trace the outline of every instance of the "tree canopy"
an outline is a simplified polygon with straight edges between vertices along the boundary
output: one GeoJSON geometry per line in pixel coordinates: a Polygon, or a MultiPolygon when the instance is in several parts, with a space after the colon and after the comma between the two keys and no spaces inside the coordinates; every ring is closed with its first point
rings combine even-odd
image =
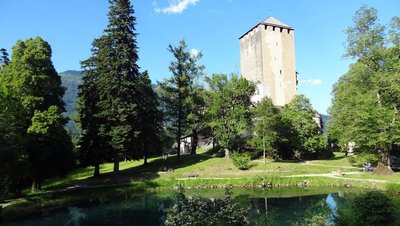
{"type": "Polygon", "coordinates": [[[169,69],[172,74],[171,78],[165,80],[159,84],[160,88],[159,89],[164,106],[166,121],[166,126],[172,130],[176,140],[178,160],[180,159],[181,141],[182,136],[187,132],[190,122],[192,131],[188,132],[189,134],[194,131],[196,136],[198,119],[200,111],[201,100],[198,92],[199,88],[196,80],[202,73],[204,66],[197,64],[201,57],[201,53],[193,56],[187,48],[185,40],[181,40],[178,47],[169,46],[168,50],[174,56],[174,60],[170,62],[169,69]]]}
{"type": "Polygon", "coordinates": [[[61,115],[65,110],[62,98],[64,94],[64,90],[61,85],[61,81],[51,61],[51,48],[49,44],[39,37],[33,39],[28,39],[25,41],[18,41],[14,47],[10,63],[3,68],[0,72],[0,81],[6,102],[5,113],[13,117],[18,118],[14,128],[10,130],[12,137],[18,137],[19,151],[20,155],[15,155],[18,164],[26,163],[26,171],[22,173],[28,176],[32,179],[32,190],[40,189],[41,181],[49,177],[62,175],[74,166],[71,139],[63,127],[67,120],[61,115]]]}
{"type": "Polygon", "coordinates": [[[390,154],[395,146],[400,145],[399,105],[398,100],[400,93],[400,62],[398,58],[400,51],[398,43],[399,28],[398,17],[393,18],[388,32],[387,27],[379,24],[376,9],[363,6],[354,16],[354,26],[347,29],[348,38],[347,43],[347,51],[345,55],[357,60],[334,86],[332,93],[333,97],[332,105],[329,110],[332,116],[329,122],[329,135],[336,140],[340,147],[346,150],[350,142],[355,142],[356,151],[380,153],[382,164],[390,166],[390,154]]]}
{"type": "MultiPolygon", "coordinates": [[[[108,16],[108,24],[102,36],[93,41],[92,56],[87,60],[82,62],[82,66],[84,75],[84,84],[81,86],[80,93],[81,98],[88,98],[82,101],[81,114],[86,121],[82,124],[84,132],[82,140],[91,143],[95,142],[97,146],[105,143],[110,155],[114,162],[114,173],[119,173],[119,161],[123,159],[139,159],[140,155],[139,150],[134,148],[138,136],[140,125],[138,103],[140,98],[139,93],[139,82],[140,76],[139,71],[135,27],[136,21],[133,8],[129,0],[109,0],[110,5],[108,16]],[[86,93],[94,91],[94,94],[86,93]],[[89,115],[95,113],[93,117],[89,115]]],[[[86,149],[83,151],[95,152],[99,151],[103,153],[91,154],[97,156],[92,164],[97,165],[104,158],[103,151],[93,149],[91,145],[85,145],[86,149]]]]}
{"type": "Polygon", "coordinates": [[[206,80],[209,90],[207,104],[206,108],[207,112],[208,123],[212,131],[212,136],[216,139],[218,143],[225,151],[227,158],[229,155],[229,151],[235,150],[242,139],[249,133],[251,122],[251,111],[250,109],[252,105],[250,98],[255,92],[255,84],[242,77],[235,75],[228,76],[224,74],[215,74],[211,77],[207,77],[206,80]]]}

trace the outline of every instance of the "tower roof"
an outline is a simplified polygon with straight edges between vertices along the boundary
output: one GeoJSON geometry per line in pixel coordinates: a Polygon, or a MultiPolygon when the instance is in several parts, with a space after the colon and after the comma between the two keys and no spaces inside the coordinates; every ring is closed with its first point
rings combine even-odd
{"type": "Polygon", "coordinates": [[[240,39],[255,28],[259,25],[262,24],[269,26],[277,27],[286,29],[290,30],[294,30],[293,28],[280,21],[275,18],[271,16],[269,17],[263,21],[259,23],[242,35],[239,39],[240,39]]]}
{"type": "Polygon", "coordinates": [[[274,26],[290,29],[292,30],[293,28],[280,21],[275,18],[271,16],[269,17],[261,23],[264,24],[274,26]]]}

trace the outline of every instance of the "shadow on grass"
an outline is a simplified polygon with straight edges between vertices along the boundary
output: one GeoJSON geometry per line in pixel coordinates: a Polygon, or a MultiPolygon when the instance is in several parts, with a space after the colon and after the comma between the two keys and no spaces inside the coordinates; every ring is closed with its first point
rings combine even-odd
{"type": "MultiPolygon", "coordinates": [[[[98,177],[90,177],[85,179],[75,180],[65,183],[58,184],[45,187],[45,190],[51,192],[63,192],[73,190],[78,190],[92,188],[116,186],[127,185],[135,187],[136,186],[135,182],[148,183],[144,190],[150,188],[154,188],[158,185],[152,181],[159,177],[159,173],[164,167],[164,163],[162,158],[155,158],[157,159],[150,160],[147,165],[141,165],[121,170],[116,176],[113,172],[103,173],[98,177]]],[[[167,168],[173,170],[190,166],[211,158],[213,158],[204,153],[203,154],[189,155],[181,155],[180,161],[177,163],[177,156],[169,156],[167,162],[167,168]]]]}
{"type": "Polygon", "coordinates": [[[301,160],[282,160],[276,159],[271,162],[278,163],[300,163],[303,161],[301,160]]]}
{"type": "Polygon", "coordinates": [[[340,160],[345,158],[347,157],[343,155],[341,156],[335,156],[331,158],[328,159],[330,160],[340,160]]]}

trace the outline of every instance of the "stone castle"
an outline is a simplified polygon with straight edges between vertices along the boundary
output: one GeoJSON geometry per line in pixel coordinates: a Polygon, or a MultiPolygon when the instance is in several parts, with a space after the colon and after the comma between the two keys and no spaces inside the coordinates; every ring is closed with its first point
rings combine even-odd
{"type": "Polygon", "coordinates": [[[295,65],[294,36],[294,29],[287,25],[272,17],[269,17],[252,28],[240,37],[240,55],[241,73],[244,78],[257,83],[257,93],[252,98],[252,102],[259,102],[262,98],[266,96],[270,97],[276,106],[282,106],[290,102],[296,94],[297,76],[295,65]]]}

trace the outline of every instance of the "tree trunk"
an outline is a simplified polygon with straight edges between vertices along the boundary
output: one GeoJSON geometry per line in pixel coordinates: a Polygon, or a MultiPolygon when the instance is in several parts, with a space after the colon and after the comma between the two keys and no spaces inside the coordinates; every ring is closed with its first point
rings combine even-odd
{"type": "Polygon", "coordinates": [[[196,152],[198,141],[198,134],[197,130],[193,130],[192,133],[191,148],[191,155],[197,154],[196,153],[196,152]]]}
{"type": "MultiPolygon", "coordinates": [[[[178,120],[177,137],[177,143],[178,147],[177,154],[177,161],[179,164],[180,159],[181,143],[181,138],[182,114],[182,96],[179,90],[178,99],[178,120]]],[[[179,86],[178,88],[180,88],[179,86]]]]}
{"type": "Polygon", "coordinates": [[[96,178],[100,176],[100,170],[99,163],[96,163],[94,166],[94,172],[93,177],[96,178]]]}
{"type": "MultiPolygon", "coordinates": [[[[147,143],[148,139],[145,139],[149,137],[147,137],[147,133],[143,132],[146,130],[144,129],[146,128],[142,127],[143,134],[141,136],[141,144],[142,142],[141,146],[143,151],[143,156],[144,160],[143,165],[148,165],[148,152],[147,143]]],[[[150,137],[149,139],[151,139],[150,137]]]]}
{"type": "Polygon", "coordinates": [[[225,158],[228,158],[229,160],[229,150],[227,149],[225,149],[225,158]]]}
{"type": "Polygon", "coordinates": [[[378,152],[381,158],[381,163],[385,166],[389,168],[390,168],[390,151],[383,150],[379,150],[378,152]]]}
{"type": "Polygon", "coordinates": [[[143,149],[144,157],[144,161],[143,165],[146,165],[144,166],[148,165],[147,146],[144,141],[143,144],[143,149]]]}
{"type": "Polygon", "coordinates": [[[212,150],[215,151],[215,139],[216,138],[212,137],[212,150]]]}
{"type": "Polygon", "coordinates": [[[114,174],[118,174],[119,172],[119,160],[120,160],[118,155],[119,154],[115,155],[114,160],[114,167],[113,172],[114,174]]]}
{"type": "Polygon", "coordinates": [[[265,142],[265,138],[264,140],[265,136],[264,134],[263,139],[263,156],[264,164],[266,164],[266,157],[265,142]]]}
{"type": "Polygon", "coordinates": [[[31,190],[33,192],[40,191],[41,188],[40,183],[36,178],[33,178],[31,190]]]}

